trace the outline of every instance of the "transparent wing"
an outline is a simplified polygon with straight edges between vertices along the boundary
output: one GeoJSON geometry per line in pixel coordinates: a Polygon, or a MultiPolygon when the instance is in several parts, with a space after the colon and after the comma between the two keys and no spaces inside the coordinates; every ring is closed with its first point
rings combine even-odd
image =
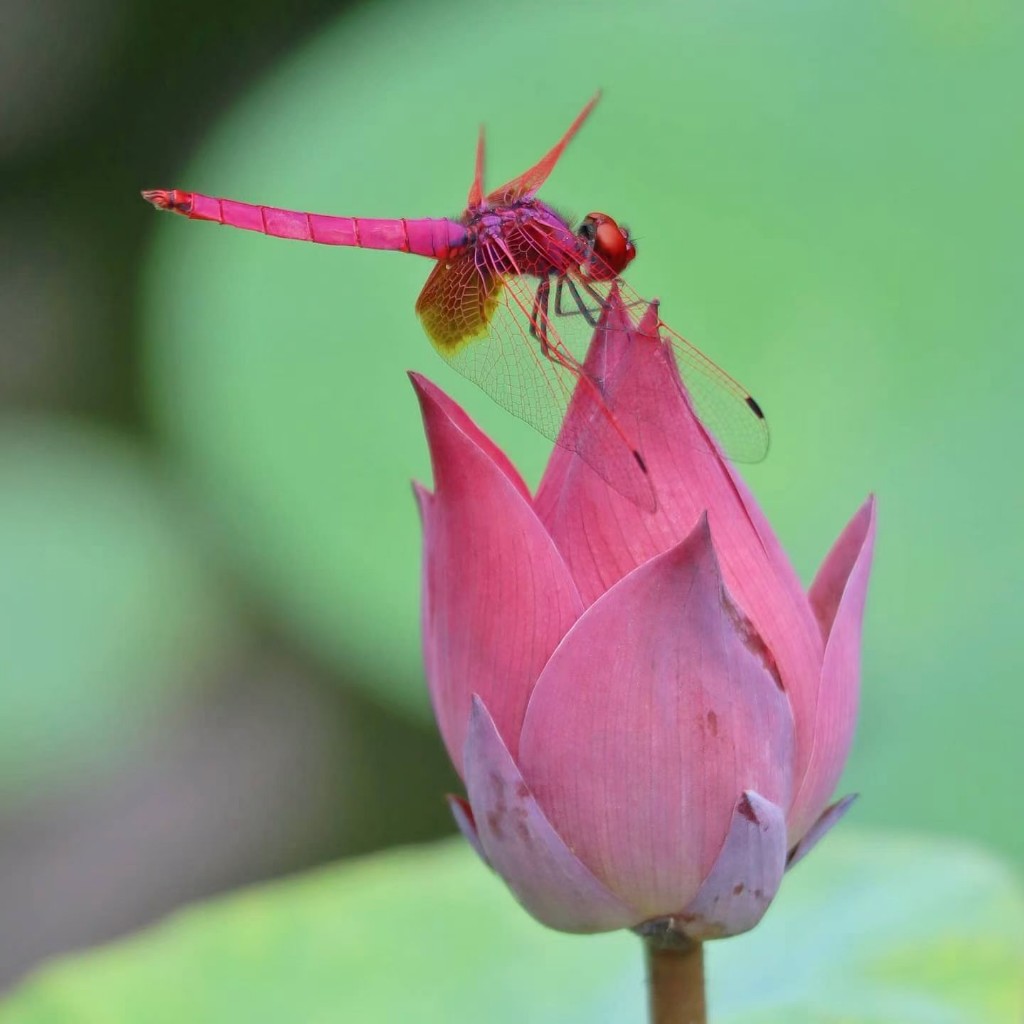
{"type": "Polygon", "coordinates": [[[595,329],[584,316],[558,317],[551,307],[550,282],[492,272],[486,249],[467,249],[454,260],[436,265],[417,303],[417,311],[437,351],[460,373],[474,382],[502,407],[566,449],[576,452],[615,489],[642,507],[653,508],[656,502],[641,454],[606,404],[600,376],[583,365],[595,329]],[[565,418],[571,400],[575,404],[572,417],[565,418]]]}
{"type": "Polygon", "coordinates": [[[760,405],[744,387],[662,320],[658,329],[663,338],[671,344],[684,385],[700,420],[717,441],[728,458],[735,462],[754,463],[762,461],[769,451],[770,437],[767,421],[760,405]]]}
{"type": "MultiPolygon", "coordinates": [[[[757,463],[765,458],[769,450],[770,436],[766,418],[759,404],[742,385],[667,324],[659,317],[659,333],[673,351],[682,382],[698,417],[717,442],[722,451],[732,462],[757,463]]],[[[641,298],[620,278],[617,283],[625,305],[639,316],[649,303],[641,298]]],[[[607,285],[595,290],[607,294],[607,285]]]]}
{"type": "MultiPolygon", "coordinates": [[[[770,437],[767,422],[760,405],[744,387],[659,317],[659,333],[673,351],[682,381],[695,411],[727,457],[736,462],[755,463],[763,460],[769,451],[770,437]]],[[[553,286],[554,297],[551,304],[553,329],[571,358],[582,361],[611,289],[616,288],[626,307],[638,319],[650,303],[641,297],[621,278],[599,283],[585,280],[573,264],[560,288],[553,286]]],[[[545,240],[545,244],[558,244],[552,240],[545,240]]]]}

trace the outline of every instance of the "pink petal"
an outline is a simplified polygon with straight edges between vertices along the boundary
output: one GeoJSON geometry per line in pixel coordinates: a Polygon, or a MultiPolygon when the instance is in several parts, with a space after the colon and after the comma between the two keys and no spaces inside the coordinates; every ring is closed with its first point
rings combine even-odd
{"type": "Polygon", "coordinates": [[[478,698],[474,698],[465,751],[466,782],[480,843],[488,861],[503,878],[519,901],[535,918],[550,927],[569,932],[591,932],[613,930],[634,925],[640,915],[614,897],[577,858],[552,827],[526,785],[484,703],[478,698]]]}
{"type": "Polygon", "coordinates": [[[760,921],[777,892],[785,870],[787,842],[784,809],[749,790],[740,799],[733,814],[730,828],[721,852],[693,901],[680,914],[675,926],[690,938],[699,941],[732,936],[748,931],[760,921]]]}
{"type": "Polygon", "coordinates": [[[588,357],[588,366],[609,368],[604,378],[610,406],[630,434],[635,434],[656,490],[658,506],[653,514],[610,488],[577,456],[561,447],[553,452],[534,504],[567,561],[585,602],[589,605],[629,571],[685,538],[707,511],[726,586],[771,651],[794,707],[797,729],[797,763],[801,771],[809,760],[823,643],[800,582],[767,521],[740,477],[722,458],[686,399],[669,346],[657,338],[657,307],[650,306],[639,325],[631,330],[609,317],[610,330],[598,332],[588,357]]]}
{"type": "MultiPolygon", "coordinates": [[[[635,424],[620,423],[609,416],[602,390],[580,384],[574,392],[559,437],[559,443],[550,459],[545,479],[549,481],[557,470],[562,483],[556,487],[549,482],[546,492],[548,502],[574,498],[574,489],[566,486],[566,479],[579,473],[590,479],[596,476],[631,504],[649,512],[657,510],[657,502],[650,476],[633,447],[635,424]]],[[[614,285],[612,295],[603,307],[599,324],[595,331],[606,343],[591,346],[585,363],[588,379],[604,382],[612,381],[625,372],[625,365],[632,357],[631,333],[633,326],[614,285]]],[[[547,518],[555,519],[554,511],[549,508],[547,518]]]]}
{"type": "Polygon", "coordinates": [[[503,733],[515,751],[523,713],[535,681],[554,648],[581,611],[580,599],[563,561],[531,507],[517,476],[510,476],[508,463],[450,399],[423,378],[414,377],[431,452],[437,492],[418,491],[424,534],[422,625],[426,674],[438,724],[455,767],[460,771],[472,692],[485,696],[503,733]]]}
{"type": "Polygon", "coordinates": [[[859,697],[861,630],[876,529],[876,502],[871,496],[854,516],[824,561],[810,590],[810,601],[821,624],[826,643],[809,756],[803,776],[797,776],[798,788],[789,816],[791,842],[801,839],[824,808],[838,781],[847,757],[855,729],[859,697]]]}
{"type": "Polygon", "coordinates": [[[819,569],[809,591],[810,604],[820,627],[823,640],[828,641],[835,619],[855,565],[865,545],[866,536],[870,532],[873,545],[876,514],[876,500],[872,494],[858,510],[838,538],[819,569]]]}
{"type": "Polygon", "coordinates": [[[786,695],[780,690],[756,633],[734,606],[722,582],[706,519],[702,519],[688,539],[629,574],[584,613],[551,658],[536,686],[524,720],[519,757],[521,772],[548,818],[577,855],[613,891],[648,918],[676,911],[694,897],[719,853],[729,830],[737,794],[751,788],[775,803],[788,807],[791,789],[792,719],[786,695]]]}
{"type": "Polygon", "coordinates": [[[490,865],[479,839],[474,816],[470,805],[467,800],[449,793],[446,798],[453,817],[460,831],[476,853],[485,864],[490,865]]]}
{"type": "Polygon", "coordinates": [[[787,870],[798,864],[839,821],[857,798],[857,794],[850,794],[829,806],[818,818],[800,841],[790,851],[787,862],[787,870]]]}
{"type": "Polygon", "coordinates": [[[508,457],[475,423],[464,409],[431,381],[423,375],[410,371],[409,376],[417,395],[421,397],[421,407],[423,395],[429,395],[431,399],[457,427],[481,449],[488,454],[496,466],[501,469],[516,488],[528,501],[533,501],[529,489],[516,468],[508,457]]]}

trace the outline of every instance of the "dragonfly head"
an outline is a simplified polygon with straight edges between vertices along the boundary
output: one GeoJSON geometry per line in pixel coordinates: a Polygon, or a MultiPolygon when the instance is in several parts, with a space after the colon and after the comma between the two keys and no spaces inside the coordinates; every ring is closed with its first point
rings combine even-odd
{"type": "Polygon", "coordinates": [[[636,256],[636,249],[627,229],[605,214],[593,211],[584,218],[576,232],[585,244],[585,259],[582,265],[583,274],[591,280],[609,280],[618,276],[636,256]]]}

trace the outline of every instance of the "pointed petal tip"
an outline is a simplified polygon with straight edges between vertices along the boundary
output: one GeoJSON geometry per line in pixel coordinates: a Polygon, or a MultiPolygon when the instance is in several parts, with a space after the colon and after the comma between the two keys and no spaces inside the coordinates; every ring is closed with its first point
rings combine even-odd
{"type": "Polygon", "coordinates": [[[719,559],[714,544],[708,512],[705,508],[701,513],[693,527],[687,535],[666,554],[678,565],[692,563],[700,566],[712,574],[720,586],[724,587],[719,559]]]}
{"type": "Polygon", "coordinates": [[[821,630],[822,640],[828,641],[839,606],[858,565],[865,564],[869,572],[877,528],[877,498],[872,492],[856,511],[842,531],[823,561],[808,592],[808,599],[821,630]]]}
{"type": "Polygon", "coordinates": [[[472,692],[470,699],[470,722],[471,726],[478,724],[483,719],[490,719],[490,714],[484,701],[478,693],[472,692]]]}
{"type": "Polygon", "coordinates": [[[709,515],[707,509],[702,510],[694,527],[691,532],[691,536],[699,536],[701,540],[713,549],[711,538],[711,532],[709,515]]]}
{"type": "Polygon", "coordinates": [[[661,322],[659,309],[661,300],[653,299],[648,304],[644,312],[637,325],[637,332],[642,335],[646,336],[655,334],[661,322]]]}
{"type": "Polygon", "coordinates": [[[435,397],[441,390],[427,377],[415,370],[407,370],[407,374],[418,397],[422,400],[428,396],[435,397]]]}
{"type": "Polygon", "coordinates": [[[817,623],[824,648],[817,693],[813,694],[813,718],[805,714],[801,720],[810,727],[805,744],[809,754],[801,769],[797,792],[789,811],[790,836],[799,841],[811,830],[838,783],[851,747],[856,726],[860,694],[862,631],[876,535],[875,499],[872,495],[861,505],[826,556],[808,592],[808,602],[817,623]]]}
{"type": "Polygon", "coordinates": [[[781,807],[752,790],[745,790],[736,804],[730,828],[720,853],[696,896],[679,915],[681,931],[696,942],[727,937],[747,932],[760,921],[778,890],[786,865],[786,833],[785,816],[781,807]]]}
{"type": "Polygon", "coordinates": [[[454,794],[446,794],[446,801],[459,830],[481,860],[490,868],[490,864],[481,845],[472,808],[467,800],[454,794]]]}
{"type": "Polygon", "coordinates": [[[418,481],[413,480],[411,484],[413,494],[422,522],[426,522],[434,496],[432,491],[418,481]]]}
{"type": "Polygon", "coordinates": [[[845,815],[852,805],[859,797],[858,792],[846,796],[837,801],[824,810],[806,833],[793,847],[789,852],[786,864],[786,871],[791,869],[812,851],[820,841],[845,815]]]}
{"type": "Polygon", "coordinates": [[[462,454],[467,451],[466,442],[491,460],[520,494],[532,505],[532,499],[529,489],[512,462],[496,443],[491,440],[463,408],[442,389],[427,377],[415,371],[407,371],[419,403],[434,472],[435,492],[438,488],[438,475],[451,460],[451,452],[442,454],[442,450],[456,442],[455,446],[462,454]]]}

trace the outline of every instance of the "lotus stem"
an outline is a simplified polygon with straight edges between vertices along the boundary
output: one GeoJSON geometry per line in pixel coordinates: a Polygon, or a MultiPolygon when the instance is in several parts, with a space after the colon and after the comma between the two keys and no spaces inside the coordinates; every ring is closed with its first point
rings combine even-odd
{"type": "Polygon", "coordinates": [[[646,953],[651,1024],[707,1024],[703,956],[703,945],[699,943],[686,943],[664,944],[655,939],[647,939],[644,943],[646,953]]]}

